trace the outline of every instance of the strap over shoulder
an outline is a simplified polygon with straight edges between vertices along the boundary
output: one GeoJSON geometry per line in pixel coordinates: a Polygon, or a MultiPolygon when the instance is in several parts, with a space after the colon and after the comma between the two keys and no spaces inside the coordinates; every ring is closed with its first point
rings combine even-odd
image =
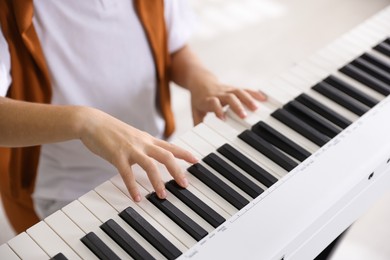
{"type": "MultiPolygon", "coordinates": [[[[7,93],[7,97],[19,100],[42,103],[50,103],[52,94],[49,74],[40,43],[32,21],[34,12],[33,0],[0,0],[0,17],[1,29],[8,44],[11,58],[11,70],[12,84],[7,93]]],[[[0,188],[5,211],[15,231],[22,232],[40,220],[35,213],[31,196],[34,190],[40,151],[40,146],[20,148],[0,148],[0,188]]],[[[164,8],[164,0],[134,0],[135,7],[148,39],[154,58],[158,79],[157,83],[160,108],[166,121],[165,135],[169,136],[174,130],[174,122],[170,104],[169,80],[168,76],[170,58],[168,50],[167,33],[165,25],[164,8]]]]}

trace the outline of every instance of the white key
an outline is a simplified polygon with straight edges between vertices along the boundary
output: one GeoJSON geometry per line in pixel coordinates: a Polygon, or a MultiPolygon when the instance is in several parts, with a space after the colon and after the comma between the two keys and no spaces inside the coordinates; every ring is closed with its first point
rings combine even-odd
{"type": "Polygon", "coordinates": [[[230,110],[227,111],[227,117],[236,121],[240,123],[245,122],[245,125],[250,126],[251,126],[263,120],[268,117],[271,113],[277,109],[278,107],[275,106],[271,108],[267,106],[262,103],[258,103],[258,109],[254,111],[247,111],[247,117],[243,118],[241,118],[230,110]]]}
{"type": "Polygon", "coordinates": [[[304,64],[303,66],[308,63],[311,64],[313,64],[320,69],[321,69],[327,74],[323,76],[325,77],[331,74],[331,72],[332,72],[338,69],[339,66],[336,65],[328,60],[324,59],[318,52],[308,58],[307,60],[302,63],[304,64]]]}
{"type": "MultiPolygon", "coordinates": [[[[238,133],[240,133],[245,130],[249,129],[251,127],[253,122],[249,121],[248,123],[245,119],[234,118],[236,119],[230,118],[232,117],[228,117],[224,120],[224,124],[225,123],[235,130],[238,133]]],[[[237,136],[239,134],[235,135],[237,136]]]]}
{"type": "Polygon", "coordinates": [[[268,117],[265,121],[267,124],[278,131],[289,139],[301,146],[303,148],[307,150],[308,152],[313,153],[319,149],[320,147],[297,132],[276,119],[272,117],[268,117]]]}
{"type": "Polygon", "coordinates": [[[97,219],[80,201],[76,200],[67,205],[61,209],[69,218],[71,220],[85,233],[88,233],[101,225],[102,222],[97,219]]]}
{"type": "MultiPolygon", "coordinates": [[[[44,221],[77,253],[81,258],[86,259],[98,259],[80,240],[85,234],[69,217],[65,215],[63,211],[59,210],[47,217],[44,221]]],[[[66,258],[68,256],[65,254],[66,258]]]]}
{"type": "MultiPolygon", "coordinates": [[[[255,102],[258,108],[254,111],[250,110],[246,107],[244,106],[247,115],[245,118],[246,121],[251,122],[251,124],[254,124],[266,117],[280,105],[273,102],[269,102],[268,100],[264,102],[260,102],[255,100],[254,102],[255,102]]],[[[231,118],[235,119],[236,118],[240,120],[241,120],[241,118],[229,108],[226,112],[226,115],[231,118]]]]}
{"type": "MultiPolygon", "coordinates": [[[[201,193],[211,201],[215,204],[217,205],[230,216],[231,216],[238,212],[238,209],[237,209],[212,190],[197,178],[190,173],[186,171],[186,175],[187,177],[189,182],[192,185],[201,193]]],[[[172,143],[174,143],[187,150],[192,150],[192,148],[182,141],[177,139],[172,143]]],[[[225,214],[221,214],[217,209],[218,208],[213,208],[223,216],[225,216],[225,214]]],[[[191,166],[182,161],[181,163],[186,164],[186,168],[187,167],[191,166]]],[[[198,158],[202,158],[199,154],[198,158]]],[[[224,217],[226,219],[229,217],[224,217]]]]}
{"type": "MultiPolygon", "coordinates": [[[[99,196],[96,192],[92,190],[84,195],[78,199],[95,217],[102,223],[109,219],[117,213],[114,209],[99,196]]],[[[129,255],[116,243],[103,231],[101,230],[100,225],[95,227],[91,230],[85,233],[94,232],[117,256],[124,259],[128,259],[129,255]]],[[[77,224],[77,220],[73,219],[72,220],[77,224]]]]}
{"type": "MultiPolygon", "coordinates": [[[[202,182],[190,173],[185,170],[192,165],[182,160],[177,160],[177,162],[181,167],[182,169],[186,171],[186,176],[189,181],[189,186],[186,188],[200,199],[223,217],[227,219],[237,212],[238,210],[213,191],[202,182]]],[[[189,145],[178,139],[171,142],[187,150],[192,152],[196,158],[200,159],[202,156],[191,148],[189,145]]],[[[166,182],[172,179],[172,178],[167,172],[166,168],[161,165],[157,165],[162,175],[163,180],[166,182]]],[[[198,125],[204,125],[202,123],[198,125]]]]}
{"type": "Polygon", "coordinates": [[[390,58],[382,53],[374,49],[373,49],[370,53],[379,59],[388,64],[390,63],[390,58]]]}
{"type": "Polygon", "coordinates": [[[374,49],[371,50],[367,52],[369,53],[377,58],[383,62],[389,64],[390,62],[390,57],[387,56],[374,49]]]}
{"type": "Polygon", "coordinates": [[[277,84],[275,79],[271,80],[266,86],[261,86],[260,89],[265,93],[272,104],[276,107],[280,107],[281,105],[286,103],[296,96],[296,95],[287,89],[288,88],[284,89],[283,85],[277,84]]]}
{"type": "Polygon", "coordinates": [[[0,246],[0,259],[14,260],[18,260],[20,259],[16,253],[7,245],[9,244],[4,244],[0,246]]]}
{"type": "Polygon", "coordinates": [[[141,207],[122,192],[114,183],[126,189],[126,188],[120,176],[121,175],[116,175],[109,181],[107,181],[95,189],[113,208],[119,212],[121,212],[127,208],[131,207],[147,221],[151,225],[157,230],[174,245],[181,251],[183,252],[187,250],[187,247],[178,240],[164,227],[158,223],[148,214],[141,207]]]}
{"type": "MultiPolygon", "coordinates": [[[[167,198],[170,202],[198,224],[207,231],[210,232],[214,230],[214,228],[207,222],[191,209],[182,202],[179,200],[172,194],[167,190],[167,198]]],[[[145,178],[138,177],[136,178],[140,185],[149,193],[155,192],[154,191],[154,190],[150,182],[150,181],[145,178]]],[[[163,166],[162,168],[160,164],[159,166],[160,170],[164,171],[163,166]]],[[[186,232],[180,228],[182,231],[180,232],[186,232]]]]}
{"type": "Polygon", "coordinates": [[[337,77],[342,80],[351,85],[357,89],[374,98],[378,100],[379,101],[385,98],[385,96],[370,88],[363,84],[359,82],[340,72],[335,72],[333,75],[337,77]]]}
{"type": "MultiPolygon", "coordinates": [[[[138,176],[136,179],[141,185],[138,187],[142,200],[136,204],[143,209],[150,216],[161,225],[166,228],[169,232],[188,248],[190,248],[198,242],[184,231],[174,222],[156,207],[150,202],[145,197],[150,193],[142,186],[142,182],[146,183],[149,180],[145,180],[145,174],[142,172],[142,176],[138,176]],[[140,179],[144,179],[143,181],[140,179]]],[[[131,197],[124,185],[120,183],[113,182],[122,192],[131,199],[131,197]]],[[[133,173],[141,172],[143,170],[137,165],[133,165],[133,173]]]]}
{"type": "Polygon", "coordinates": [[[329,63],[324,62],[320,59],[317,60],[315,64],[315,62],[311,62],[309,59],[298,64],[302,70],[310,71],[308,72],[315,74],[317,77],[316,82],[313,82],[313,85],[321,81],[330,75],[330,72],[333,71],[333,67],[331,71],[328,67],[327,71],[321,66],[327,66],[329,67],[329,63]]]}
{"type": "Polygon", "coordinates": [[[300,86],[304,88],[303,91],[307,89],[307,88],[311,88],[312,86],[316,84],[323,79],[323,78],[312,72],[312,70],[315,68],[312,68],[313,66],[308,69],[305,68],[300,64],[297,65],[290,69],[291,73],[292,73],[306,82],[306,83],[307,84],[300,86]]]}
{"type": "Polygon", "coordinates": [[[333,110],[352,122],[356,121],[356,120],[360,117],[348,110],[331,100],[324,96],[313,90],[309,90],[305,92],[308,95],[329,108],[333,109],[333,110]]]}
{"type": "Polygon", "coordinates": [[[365,24],[360,28],[362,33],[360,35],[364,36],[367,39],[371,39],[373,44],[375,44],[375,42],[378,42],[386,38],[386,28],[379,26],[379,27],[372,23],[368,23],[366,24],[365,24]]]}
{"type": "Polygon", "coordinates": [[[26,233],[51,257],[53,257],[59,253],[63,253],[64,256],[70,259],[81,259],[54,231],[43,221],[41,221],[36,224],[28,229],[27,229],[26,233]]]}
{"type": "Polygon", "coordinates": [[[326,53],[327,53],[328,57],[324,56],[322,57],[331,61],[334,60],[339,65],[343,65],[348,63],[352,60],[355,55],[351,55],[350,53],[346,53],[344,49],[340,48],[336,42],[331,43],[333,44],[328,45],[325,49],[326,53]]]}
{"type": "Polygon", "coordinates": [[[303,91],[304,91],[312,86],[311,81],[301,75],[297,75],[290,71],[287,72],[282,74],[281,76],[285,81],[289,83],[293,86],[303,91]]]}
{"type": "MultiPolygon", "coordinates": [[[[312,153],[318,150],[320,148],[315,144],[301,135],[277,120],[271,116],[263,120],[277,130],[293,141],[307,150],[312,153]]],[[[205,124],[208,128],[213,129],[218,133],[218,131],[222,131],[219,133],[223,133],[224,139],[220,134],[216,136],[211,133],[207,133],[201,134],[205,136],[210,135],[210,143],[219,142],[214,145],[217,147],[221,146],[226,139],[233,140],[239,133],[225,124],[221,120],[211,117],[205,119],[205,124]],[[221,142],[220,138],[223,138],[221,142]],[[220,144],[219,146],[216,144],[220,144]]],[[[199,131],[202,130],[196,130],[196,127],[194,131],[199,131]]]]}
{"type": "Polygon", "coordinates": [[[216,118],[210,118],[209,120],[205,120],[205,124],[215,131],[228,140],[230,144],[253,161],[260,165],[267,171],[272,174],[278,178],[283,177],[287,172],[282,168],[278,165],[265,156],[260,153],[238,138],[239,132],[234,135],[226,134],[224,133],[231,133],[235,130],[230,129],[228,125],[221,121],[216,118]]]}
{"type": "Polygon", "coordinates": [[[345,43],[346,47],[345,48],[351,49],[355,51],[355,57],[357,57],[362,53],[370,49],[371,49],[371,45],[372,39],[371,42],[368,38],[362,41],[359,35],[362,33],[360,29],[360,32],[354,31],[346,35],[345,35],[341,38],[345,43]]]}
{"type": "MultiPolygon", "coordinates": [[[[210,153],[215,151],[214,147],[210,145],[204,140],[200,137],[194,133],[190,131],[181,137],[183,141],[187,143],[193,149],[198,152],[204,157],[208,155],[210,153]]],[[[217,177],[226,184],[233,189],[242,196],[248,200],[251,200],[251,197],[219,173],[205,163],[201,162],[199,163],[203,166],[217,177]]]]}
{"type": "MultiPolygon", "coordinates": [[[[220,147],[224,144],[226,143],[226,139],[223,138],[211,129],[206,126],[206,125],[202,123],[193,128],[192,131],[207,142],[212,145],[214,149],[216,149],[220,147]]],[[[214,152],[220,156],[225,162],[234,168],[253,182],[265,190],[267,187],[262,184],[233,163],[231,162],[218,152],[216,151],[214,152]]]]}
{"type": "Polygon", "coordinates": [[[344,36],[340,38],[335,42],[335,47],[342,51],[347,59],[347,61],[351,61],[355,58],[361,55],[364,51],[364,50],[350,43],[347,37],[345,36],[344,36]]]}
{"type": "Polygon", "coordinates": [[[156,259],[164,259],[165,257],[154,247],[143,237],[119,216],[117,215],[116,215],[111,218],[113,220],[127,233],[143,248],[152,256],[156,259]]]}
{"type": "Polygon", "coordinates": [[[49,259],[50,257],[45,252],[27,233],[23,232],[18,235],[10,240],[8,242],[9,247],[22,259],[40,260],[45,259],[49,259]]]}
{"type": "MultiPolygon", "coordinates": [[[[337,70],[331,70],[333,71],[329,71],[329,75],[331,74],[341,79],[347,83],[351,85],[357,89],[370,96],[377,99],[378,100],[382,100],[385,96],[375,91],[359,82],[342,73],[337,70]]],[[[312,62],[308,61],[301,64],[306,68],[309,68],[312,64],[312,62]]]]}
{"type": "Polygon", "coordinates": [[[316,55],[317,56],[326,62],[332,65],[336,69],[346,64],[346,60],[336,53],[335,52],[333,48],[329,45],[325,47],[317,52],[316,55]]]}
{"type": "Polygon", "coordinates": [[[285,92],[290,94],[289,97],[291,97],[287,100],[285,100],[285,103],[281,104],[282,105],[278,107],[280,107],[292,100],[296,97],[300,95],[302,92],[302,84],[301,86],[297,86],[297,85],[290,82],[286,79],[282,77],[277,77],[272,80],[272,86],[275,86],[283,89],[285,92]]]}

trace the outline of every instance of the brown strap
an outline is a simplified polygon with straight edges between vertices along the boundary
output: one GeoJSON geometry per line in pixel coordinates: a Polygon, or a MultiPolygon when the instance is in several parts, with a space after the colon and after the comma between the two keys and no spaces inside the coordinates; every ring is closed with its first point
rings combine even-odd
{"type": "Polygon", "coordinates": [[[159,99],[158,101],[164,118],[166,123],[164,135],[167,137],[173,133],[175,126],[173,113],[171,109],[171,100],[169,84],[169,77],[170,55],[168,49],[168,39],[164,13],[164,0],[135,0],[135,8],[142,23],[152,50],[153,55],[156,66],[156,71],[158,78],[158,95],[159,99]]]}
{"type": "MultiPolygon", "coordinates": [[[[52,93],[48,71],[38,37],[32,23],[33,11],[33,0],[0,0],[0,21],[3,33],[8,43],[11,59],[12,85],[7,94],[9,98],[34,102],[50,103],[52,93]]],[[[0,186],[4,208],[9,219],[16,232],[22,232],[39,220],[34,211],[31,196],[34,188],[40,150],[40,146],[34,147],[7,149],[0,149],[0,186]]],[[[174,130],[173,114],[170,108],[170,97],[168,79],[169,56],[167,44],[167,36],[164,18],[163,0],[135,0],[136,8],[148,38],[154,57],[158,79],[159,103],[166,122],[165,135],[169,136],[174,130]]]]}

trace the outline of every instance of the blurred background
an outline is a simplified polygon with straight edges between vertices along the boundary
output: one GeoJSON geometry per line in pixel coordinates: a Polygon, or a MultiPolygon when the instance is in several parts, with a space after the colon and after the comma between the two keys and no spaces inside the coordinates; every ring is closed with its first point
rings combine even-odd
{"type": "MultiPolygon", "coordinates": [[[[278,75],[298,62],[303,60],[390,4],[390,0],[237,0],[189,0],[189,4],[193,8],[196,19],[196,25],[191,42],[191,46],[206,66],[216,74],[223,82],[240,87],[255,88],[262,85],[264,81],[278,75]]],[[[349,230],[332,256],[332,260],[357,260],[361,259],[386,260],[390,259],[390,248],[387,243],[390,239],[390,194],[387,194],[379,201],[360,219],[349,230]]],[[[187,92],[173,85],[172,90],[174,111],[177,119],[177,135],[181,134],[192,127],[192,121],[189,104],[189,96],[187,92]]],[[[14,236],[0,206],[0,245],[14,236]]]]}

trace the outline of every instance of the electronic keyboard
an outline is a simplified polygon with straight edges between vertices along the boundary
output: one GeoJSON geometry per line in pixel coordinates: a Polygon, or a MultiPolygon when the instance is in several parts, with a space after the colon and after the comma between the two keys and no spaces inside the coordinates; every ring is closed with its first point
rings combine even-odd
{"type": "Polygon", "coordinates": [[[186,190],[178,186],[163,166],[159,165],[167,190],[167,199],[162,200],[157,197],[146,176],[138,166],[133,166],[143,199],[140,203],[133,202],[119,175],[112,178],[7,242],[0,246],[0,259],[238,259],[312,259],[355,221],[382,193],[390,188],[390,6],[311,57],[264,85],[269,101],[260,104],[256,112],[248,111],[248,117],[241,119],[228,110],[225,122],[212,115],[207,116],[204,122],[176,139],[174,143],[192,152],[201,160],[192,166],[179,161],[186,172],[190,183],[186,190]]]}

